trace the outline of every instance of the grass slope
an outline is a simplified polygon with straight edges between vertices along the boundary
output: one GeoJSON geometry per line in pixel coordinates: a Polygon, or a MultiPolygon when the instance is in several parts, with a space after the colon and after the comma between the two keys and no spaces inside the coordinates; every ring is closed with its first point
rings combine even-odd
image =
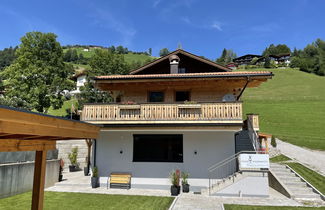
{"type": "Polygon", "coordinates": [[[303,207],[285,206],[258,206],[244,205],[240,205],[224,204],[225,210],[313,210],[311,209],[320,210],[324,210],[325,208],[325,207],[303,207]]]}
{"type": "Polygon", "coordinates": [[[77,110],[77,100],[75,99],[70,99],[72,100],[64,101],[63,106],[59,109],[53,109],[52,105],[49,109],[47,114],[56,116],[65,117],[68,115],[68,111],[67,113],[66,109],[71,109],[72,102],[73,104],[74,102],[74,106],[77,110]]]}
{"type": "Polygon", "coordinates": [[[274,157],[270,158],[270,162],[275,163],[277,163],[285,161],[292,160],[290,158],[282,154],[280,155],[278,155],[274,157]]]}
{"type": "Polygon", "coordinates": [[[294,170],[301,176],[305,179],[316,188],[323,194],[325,194],[325,177],[318,173],[298,163],[291,162],[293,163],[285,163],[289,166],[294,170]]]}
{"type": "Polygon", "coordinates": [[[325,150],[325,77],[315,75],[292,69],[270,69],[274,73],[275,77],[257,88],[248,88],[243,95],[244,107],[244,113],[256,113],[260,114],[260,125],[261,131],[275,135],[279,138],[299,146],[304,146],[313,149],[325,150]]]}
{"type": "MultiPolygon", "coordinates": [[[[147,60],[149,59],[156,58],[148,55],[142,54],[127,53],[129,54],[124,54],[124,58],[127,63],[132,63],[134,61],[141,61],[142,63],[147,60]]],[[[89,51],[83,51],[84,48],[70,48],[72,49],[76,49],[78,54],[78,55],[82,53],[85,58],[89,58],[94,54],[95,50],[96,49],[89,49],[89,51]]],[[[63,52],[65,52],[69,49],[64,49],[63,52]]]]}
{"type": "MultiPolygon", "coordinates": [[[[153,210],[164,210],[168,209],[172,202],[174,198],[170,197],[146,196],[111,195],[99,194],[77,193],[53,192],[45,192],[44,210],[78,210],[101,209],[118,209],[122,210],[126,209],[153,210]]],[[[6,198],[0,200],[0,210],[21,210],[30,209],[31,203],[31,193],[29,192],[6,198]]]]}

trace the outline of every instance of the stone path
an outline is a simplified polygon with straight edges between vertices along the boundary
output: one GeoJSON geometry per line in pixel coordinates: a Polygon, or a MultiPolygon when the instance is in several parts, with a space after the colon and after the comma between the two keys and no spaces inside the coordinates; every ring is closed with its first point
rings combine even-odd
{"type": "Polygon", "coordinates": [[[223,204],[232,204],[251,205],[274,206],[301,206],[301,204],[295,201],[284,196],[271,188],[270,189],[270,198],[251,198],[225,197],[209,196],[199,195],[195,195],[191,193],[187,194],[183,194],[179,195],[175,204],[171,210],[195,210],[199,209],[210,210],[223,210],[223,204]]]}
{"type": "Polygon", "coordinates": [[[325,166],[324,162],[325,158],[325,151],[318,151],[300,147],[277,139],[277,147],[281,152],[283,154],[289,157],[309,166],[313,169],[319,172],[325,176],[325,166]]]}

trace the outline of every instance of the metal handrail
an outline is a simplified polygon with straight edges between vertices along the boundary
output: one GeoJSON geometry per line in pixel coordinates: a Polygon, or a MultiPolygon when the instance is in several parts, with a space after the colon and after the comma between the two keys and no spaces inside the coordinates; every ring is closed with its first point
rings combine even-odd
{"type": "MultiPolygon", "coordinates": [[[[227,164],[233,163],[231,162],[235,160],[236,160],[240,154],[247,153],[256,153],[259,151],[241,151],[227,158],[222,161],[218,162],[219,163],[212,165],[214,166],[209,167],[208,172],[209,182],[209,186],[208,191],[209,189],[209,196],[211,193],[212,183],[212,172],[217,171],[215,170],[219,169],[227,164]]],[[[237,170],[238,169],[235,169],[235,173],[237,170]]]]}
{"type": "Polygon", "coordinates": [[[228,161],[229,159],[230,161],[235,158],[237,158],[235,157],[242,153],[249,153],[253,152],[256,153],[256,151],[241,151],[237,153],[236,153],[233,155],[232,155],[225,159],[209,167],[208,170],[210,172],[212,172],[219,167],[220,164],[220,167],[222,163],[223,165],[223,163],[228,161]]]}

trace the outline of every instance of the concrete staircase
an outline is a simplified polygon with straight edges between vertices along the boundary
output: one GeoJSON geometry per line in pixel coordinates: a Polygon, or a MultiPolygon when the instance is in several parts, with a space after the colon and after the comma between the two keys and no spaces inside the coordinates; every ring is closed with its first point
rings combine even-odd
{"type": "Polygon", "coordinates": [[[235,141],[236,142],[235,153],[237,153],[241,151],[254,151],[254,148],[251,142],[248,132],[248,130],[242,130],[237,133],[235,141]]]}
{"type": "Polygon", "coordinates": [[[306,182],[305,182],[297,176],[288,168],[284,165],[282,165],[273,163],[270,165],[270,169],[288,190],[291,197],[296,200],[301,201],[310,201],[319,203],[323,203],[323,201],[320,196],[320,195],[314,192],[312,188],[308,186],[306,182]]]}

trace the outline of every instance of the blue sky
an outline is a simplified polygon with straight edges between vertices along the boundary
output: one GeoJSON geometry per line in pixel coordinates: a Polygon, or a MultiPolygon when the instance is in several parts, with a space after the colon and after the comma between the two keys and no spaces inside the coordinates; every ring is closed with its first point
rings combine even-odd
{"type": "Polygon", "coordinates": [[[260,54],[265,47],[272,43],[277,44],[283,43],[291,47],[303,48],[307,44],[312,42],[317,38],[325,39],[325,0],[274,0],[270,1],[252,0],[229,0],[221,1],[213,0],[209,1],[199,0],[105,0],[45,0],[41,1],[29,0],[1,0],[0,9],[0,24],[1,28],[0,49],[20,44],[19,40],[26,32],[33,31],[52,32],[58,35],[58,39],[62,45],[73,44],[90,44],[106,46],[117,45],[123,45],[134,51],[144,51],[152,47],[154,55],[158,55],[160,49],[166,47],[174,51],[177,47],[180,42],[184,50],[213,59],[219,57],[223,48],[232,49],[236,52],[238,56],[248,53],[260,54]]]}

